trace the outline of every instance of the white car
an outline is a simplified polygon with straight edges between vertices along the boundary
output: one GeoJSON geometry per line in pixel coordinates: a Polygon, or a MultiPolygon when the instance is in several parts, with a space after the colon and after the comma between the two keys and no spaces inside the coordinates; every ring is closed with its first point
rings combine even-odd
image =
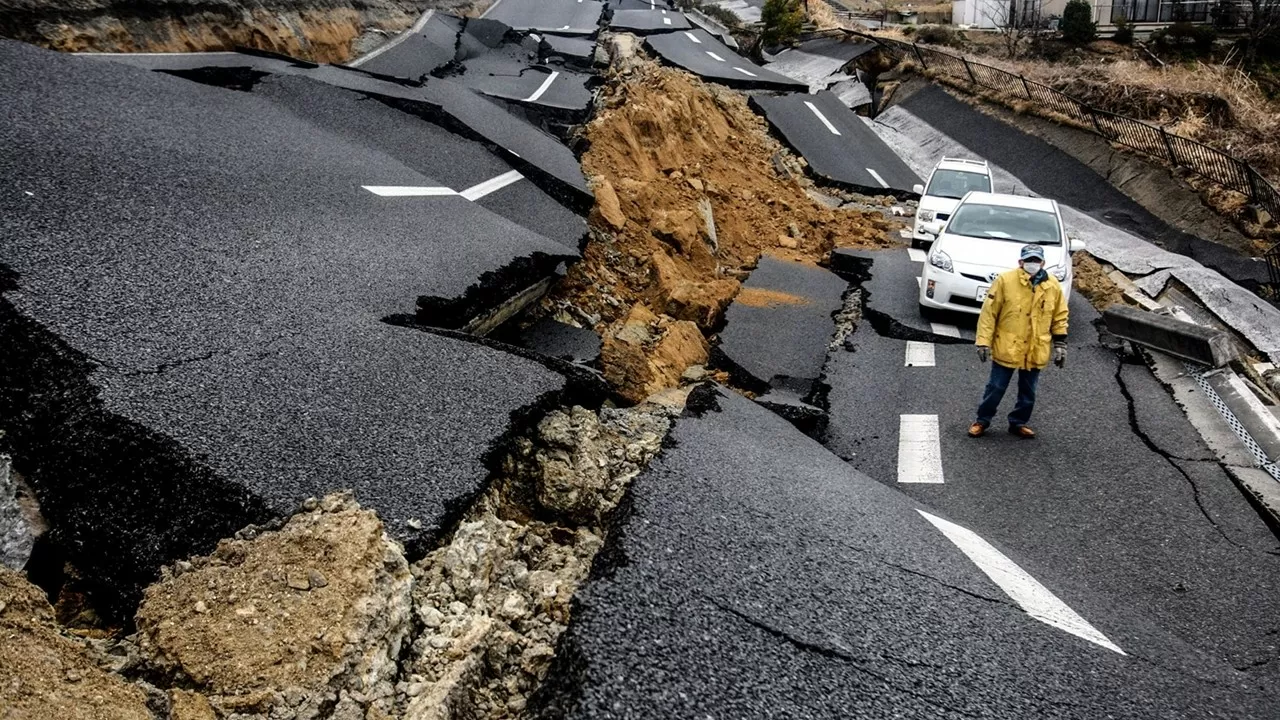
{"type": "Polygon", "coordinates": [[[993,188],[990,168],[986,161],[944,157],[933,170],[926,186],[917,184],[912,190],[921,195],[912,234],[912,247],[918,248],[927,247],[933,240],[933,236],[925,232],[923,225],[937,221],[946,221],[964,195],[970,191],[991,192],[993,188]]]}
{"type": "Polygon", "coordinates": [[[1018,265],[1021,249],[1028,244],[1042,245],[1045,256],[1045,269],[1059,280],[1068,299],[1071,291],[1072,273],[1071,252],[1085,249],[1083,242],[1067,237],[1056,200],[1051,199],[970,191],[959,203],[945,224],[935,221],[926,225],[926,230],[936,238],[926,258],[919,289],[919,304],[922,315],[929,316],[933,311],[946,310],[979,314],[989,286],[999,274],[1018,265]]]}

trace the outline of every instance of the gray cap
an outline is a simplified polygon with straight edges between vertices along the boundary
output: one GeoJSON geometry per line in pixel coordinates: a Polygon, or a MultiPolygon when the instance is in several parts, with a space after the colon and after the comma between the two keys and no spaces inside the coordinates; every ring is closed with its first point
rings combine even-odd
{"type": "Polygon", "coordinates": [[[1024,261],[1029,259],[1036,258],[1042,261],[1046,258],[1042,246],[1035,244],[1028,244],[1021,249],[1020,259],[1024,261]]]}

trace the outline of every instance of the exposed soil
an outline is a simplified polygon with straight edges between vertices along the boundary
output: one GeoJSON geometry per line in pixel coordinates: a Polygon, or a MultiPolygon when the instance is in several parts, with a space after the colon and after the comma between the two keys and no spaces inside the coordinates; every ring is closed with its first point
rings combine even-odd
{"type": "Polygon", "coordinates": [[[589,147],[582,161],[585,172],[595,181],[597,204],[591,215],[592,236],[583,258],[544,302],[549,309],[570,311],[600,331],[605,340],[605,376],[622,379],[639,372],[640,380],[623,384],[623,396],[633,400],[675,383],[685,368],[677,364],[702,362],[686,326],[668,322],[687,321],[706,334],[714,330],[741,287],[740,283],[765,251],[804,262],[823,262],[834,247],[886,247],[902,244],[896,232],[902,225],[879,211],[859,208],[833,209],[817,202],[805,192],[813,184],[803,177],[803,164],[769,136],[765,121],[749,109],[744,95],[638,57],[617,58],[597,116],[584,130],[589,147]],[[645,341],[646,354],[656,350],[667,356],[667,367],[641,370],[633,353],[609,354],[610,338],[627,329],[625,319],[636,305],[643,305],[662,327],[680,327],[680,348],[675,352],[657,336],[645,341]]]}
{"type": "Polygon", "coordinates": [[[734,301],[750,307],[776,307],[782,305],[800,305],[809,304],[810,299],[780,291],[760,288],[744,288],[734,301]]]}
{"type": "Polygon", "coordinates": [[[23,576],[0,565],[0,634],[4,647],[0,654],[0,717],[13,720],[152,720],[143,691],[118,676],[99,669],[81,644],[61,633],[42,590],[28,582],[23,576]]]}
{"type": "Polygon", "coordinates": [[[1097,309],[1102,310],[1114,304],[1121,304],[1125,302],[1123,292],[1110,278],[1104,268],[1087,252],[1077,252],[1072,254],[1073,268],[1073,284],[1097,309]]]}

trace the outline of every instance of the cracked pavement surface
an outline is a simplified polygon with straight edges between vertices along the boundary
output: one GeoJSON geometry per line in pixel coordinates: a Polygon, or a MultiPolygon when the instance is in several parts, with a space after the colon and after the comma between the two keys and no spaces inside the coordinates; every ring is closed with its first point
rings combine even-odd
{"type": "MultiPolygon", "coordinates": [[[[1073,295],[1067,368],[1048,368],[1041,374],[1040,393],[1031,423],[1041,435],[1032,443],[1006,436],[1000,423],[1013,404],[1010,390],[990,435],[976,441],[965,436],[988,374],[970,345],[935,345],[936,367],[903,367],[905,341],[881,335],[865,324],[853,335],[851,352],[837,352],[828,363],[830,418],[827,445],[856,468],[890,484],[1016,555],[1016,561],[1123,649],[1166,666],[1197,666],[1203,656],[1237,668],[1280,653],[1273,630],[1280,625],[1280,544],[1229,479],[1167,391],[1145,366],[1124,362],[1100,343],[1094,324],[1098,313],[1078,294],[1073,295]],[[906,412],[938,415],[944,485],[896,484],[898,416],[906,412]]],[[[870,270],[910,286],[913,276],[897,262],[875,263],[870,270]]],[[[1278,676],[1269,670],[1243,682],[1274,686],[1278,676]]]]}
{"type": "MultiPolygon", "coordinates": [[[[360,502],[377,509],[395,536],[412,544],[433,537],[488,476],[483,456],[511,426],[512,414],[566,388],[566,378],[545,365],[480,344],[383,323],[388,315],[413,314],[421,296],[454,302],[451,312],[476,314],[493,302],[482,285],[503,271],[516,286],[530,285],[577,251],[460,197],[377,197],[361,185],[441,186],[427,173],[441,162],[477,160],[473,151],[442,143],[438,159],[379,135],[399,123],[388,107],[294,77],[266,83],[261,94],[222,89],[118,64],[62,55],[0,40],[0,93],[13,101],[1,135],[0,171],[11,189],[1,196],[0,260],[9,271],[0,331],[12,352],[1,363],[6,425],[22,466],[40,468],[29,476],[79,569],[125,606],[161,563],[207,549],[220,537],[334,489],[353,487],[360,502]]],[[[409,135],[425,142],[439,128],[409,135]]]]}
{"type": "MultiPolygon", "coordinates": [[[[1170,633],[1159,620],[1135,611],[1116,632],[1129,655],[1112,653],[1029,618],[916,513],[922,502],[859,472],[773,414],[723,388],[690,404],[704,412],[678,420],[670,446],[633,485],[631,503],[578,599],[576,614],[542,694],[533,704],[535,717],[605,718],[674,717],[1020,718],[1035,717],[1270,717],[1277,699],[1261,689],[1266,684],[1170,633]]],[[[863,357],[863,346],[847,357],[863,357]]]]}

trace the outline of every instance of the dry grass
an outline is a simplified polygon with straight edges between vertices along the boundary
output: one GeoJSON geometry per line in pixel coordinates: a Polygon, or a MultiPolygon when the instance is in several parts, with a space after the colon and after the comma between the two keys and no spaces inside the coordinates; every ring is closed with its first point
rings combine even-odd
{"type": "Polygon", "coordinates": [[[841,22],[836,16],[831,6],[825,1],[820,0],[808,4],[808,18],[819,30],[832,29],[841,27],[841,22]]]}

